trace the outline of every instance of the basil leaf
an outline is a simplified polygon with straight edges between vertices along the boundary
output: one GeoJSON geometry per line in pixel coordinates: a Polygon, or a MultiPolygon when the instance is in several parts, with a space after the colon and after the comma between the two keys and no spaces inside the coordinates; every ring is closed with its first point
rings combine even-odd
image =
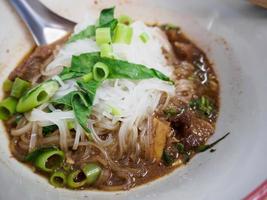
{"type": "Polygon", "coordinates": [[[80,95],[82,94],[76,94],[73,96],[72,103],[73,109],[75,116],[79,123],[83,128],[87,132],[89,133],[90,131],[88,127],[88,120],[90,116],[92,109],[92,105],[90,105],[86,106],[81,100],[81,98],[85,98],[80,95]]]}
{"type": "Polygon", "coordinates": [[[111,22],[114,18],[114,11],[115,7],[110,7],[112,8],[107,8],[102,10],[100,14],[99,21],[99,26],[102,27],[111,22]]]}
{"type": "MultiPolygon", "coordinates": [[[[69,73],[76,73],[76,75],[80,73],[82,74],[82,73],[86,74],[92,72],[93,67],[97,62],[101,62],[107,65],[109,69],[109,74],[108,79],[116,79],[120,78],[127,79],[137,80],[153,78],[157,78],[166,81],[170,81],[170,80],[167,76],[160,72],[154,69],[150,69],[143,65],[139,64],[130,63],[126,61],[114,59],[112,58],[100,57],[100,55],[97,51],[93,53],[88,53],[82,54],[78,56],[73,56],[72,61],[71,67],[69,69],[69,73]]],[[[67,74],[64,75],[67,76],[67,74]]]]}
{"type": "Polygon", "coordinates": [[[89,38],[93,37],[94,35],[95,37],[95,33],[96,27],[94,25],[90,25],[85,28],[85,29],[78,33],[73,35],[73,37],[72,35],[68,41],[68,43],[74,42],[78,40],[89,38]]]}
{"type": "Polygon", "coordinates": [[[94,52],[90,53],[85,53],[78,56],[72,56],[71,65],[72,66],[68,69],[72,72],[76,72],[86,73],[92,72],[94,64],[99,61],[100,55],[100,53],[98,52],[94,52]]]}
{"type": "Polygon", "coordinates": [[[77,81],[77,83],[83,92],[88,96],[88,100],[91,105],[93,105],[93,103],[95,96],[97,88],[100,86],[100,82],[92,80],[89,82],[85,83],[81,81],[77,81]]]}
{"type": "Polygon", "coordinates": [[[74,112],[75,116],[79,123],[86,131],[86,132],[90,132],[89,128],[88,127],[88,120],[90,116],[92,109],[92,107],[96,92],[97,88],[100,86],[100,82],[99,82],[92,80],[86,83],[85,83],[81,81],[77,81],[77,83],[79,87],[79,91],[74,91],[58,99],[54,100],[53,101],[54,104],[61,104],[69,106],[74,112]]]}
{"type": "Polygon", "coordinates": [[[51,101],[53,104],[60,105],[66,105],[68,107],[72,108],[72,99],[73,95],[77,92],[76,91],[72,91],[74,92],[71,92],[62,97],[58,99],[55,99],[51,101]]]}

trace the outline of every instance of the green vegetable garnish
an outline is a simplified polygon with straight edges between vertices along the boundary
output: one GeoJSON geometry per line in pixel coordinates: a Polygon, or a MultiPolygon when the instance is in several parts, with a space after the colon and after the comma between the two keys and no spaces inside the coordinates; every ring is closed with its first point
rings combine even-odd
{"type": "Polygon", "coordinates": [[[203,152],[207,150],[212,148],[213,147],[218,143],[228,136],[230,133],[229,131],[226,135],[225,133],[225,135],[214,142],[210,144],[207,144],[201,145],[196,148],[196,152],[203,152]]]}
{"type": "Polygon", "coordinates": [[[163,112],[166,116],[167,117],[172,117],[178,114],[177,109],[173,107],[168,107],[170,108],[165,108],[167,109],[163,110],[163,112]]]}
{"type": "Polygon", "coordinates": [[[96,42],[99,46],[100,45],[107,43],[110,43],[111,41],[111,32],[109,27],[104,27],[102,28],[97,28],[96,31],[96,42]]]}
{"type": "Polygon", "coordinates": [[[143,32],[143,33],[139,35],[139,37],[143,43],[147,43],[149,39],[149,37],[147,33],[143,32]]]}
{"type": "Polygon", "coordinates": [[[100,48],[100,53],[101,57],[107,57],[112,58],[113,56],[112,48],[110,44],[102,44],[100,48]]]}
{"type": "Polygon", "coordinates": [[[126,25],[130,25],[133,21],[132,18],[126,15],[120,15],[118,18],[118,22],[126,25]]]}
{"type": "Polygon", "coordinates": [[[204,96],[200,96],[202,97],[196,99],[192,99],[189,103],[190,107],[193,109],[198,111],[208,117],[212,116],[211,115],[214,111],[214,107],[213,103],[209,100],[210,99],[204,96]]]}
{"type": "Polygon", "coordinates": [[[93,79],[93,74],[91,71],[90,73],[83,75],[81,78],[83,82],[88,82],[93,79]]]}
{"type": "Polygon", "coordinates": [[[90,131],[88,127],[88,120],[90,116],[92,108],[93,102],[96,92],[96,91],[100,84],[100,82],[93,80],[90,81],[85,83],[86,82],[81,81],[77,81],[80,90],[79,91],[75,91],[68,94],[59,99],[53,100],[53,103],[56,104],[60,105],[65,105],[73,109],[76,118],[81,126],[89,133],[90,131]]]}
{"type": "Polygon", "coordinates": [[[51,172],[55,169],[59,168],[62,165],[65,158],[64,152],[55,147],[46,147],[44,148],[40,148],[30,153],[25,157],[25,161],[31,162],[39,169],[46,172],[51,172]]]}
{"type": "Polygon", "coordinates": [[[57,82],[55,81],[46,81],[48,82],[44,82],[36,86],[27,92],[20,98],[16,108],[17,112],[21,113],[29,111],[34,108],[46,102],[55,94],[59,87],[57,82]]]}
{"type": "Polygon", "coordinates": [[[121,43],[130,44],[132,39],[133,31],[132,27],[128,26],[124,24],[121,24],[119,23],[116,28],[115,31],[113,39],[114,44],[115,43],[121,43]]]}
{"type": "Polygon", "coordinates": [[[68,175],[67,180],[67,185],[71,188],[77,188],[81,187],[87,183],[87,180],[85,175],[81,170],[77,170],[72,172],[68,175]]]}
{"type": "Polygon", "coordinates": [[[31,84],[27,81],[21,79],[17,77],[14,82],[12,87],[10,95],[16,98],[20,98],[23,94],[24,93],[27,91],[31,84]]]}
{"type": "Polygon", "coordinates": [[[4,92],[10,92],[13,85],[13,82],[11,80],[7,79],[3,82],[3,88],[4,92]]]}
{"type": "Polygon", "coordinates": [[[70,37],[70,40],[69,38],[68,43],[75,42],[75,41],[84,39],[93,37],[94,36],[95,36],[96,27],[94,25],[90,25],[85,28],[85,29],[78,33],[70,37]]]}
{"type": "Polygon", "coordinates": [[[174,161],[175,160],[173,156],[169,154],[166,150],[164,150],[162,155],[162,159],[167,166],[170,166],[174,161]]]}
{"type": "Polygon", "coordinates": [[[157,78],[166,81],[170,81],[170,79],[166,76],[160,72],[152,68],[150,69],[143,65],[138,64],[130,63],[126,61],[110,58],[105,57],[101,57],[97,51],[96,53],[85,53],[78,56],[72,56],[71,68],[66,68],[61,72],[60,77],[64,80],[80,77],[93,71],[93,66],[98,62],[104,63],[108,67],[109,71],[109,75],[106,79],[122,79],[120,78],[128,79],[137,80],[153,78],[157,78]]]}
{"type": "Polygon", "coordinates": [[[99,62],[97,62],[93,67],[93,78],[97,81],[102,81],[106,79],[107,79],[107,78],[109,74],[109,70],[108,66],[103,63],[99,62]]]}
{"type": "Polygon", "coordinates": [[[181,143],[177,143],[176,145],[177,149],[180,154],[184,153],[184,145],[181,143]]]}
{"type": "Polygon", "coordinates": [[[66,176],[64,172],[60,171],[57,171],[53,173],[50,178],[50,182],[53,186],[58,187],[63,187],[66,183],[66,176]]]}
{"type": "Polygon", "coordinates": [[[16,111],[17,101],[14,97],[8,97],[6,98],[0,102],[0,119],[2,120],[6,120],[12,116],[16,111]]]}
{"type": "Polygon", "coordinates": [[[82,170],[86,177],[87,183],[87,184],[91,185],[95,183],[100,175],[102,170],[100,166],[94,163],[89,163],[91,164],[85,164],[87,165],[83,166],[82,170]]]}

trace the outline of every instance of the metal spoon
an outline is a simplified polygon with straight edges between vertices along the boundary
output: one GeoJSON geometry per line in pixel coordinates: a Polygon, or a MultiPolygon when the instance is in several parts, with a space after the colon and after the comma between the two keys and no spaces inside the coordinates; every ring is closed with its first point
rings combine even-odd
{"type": "Polygon", "coordinates": [[[47,45],[52,43],[60,39],[68,34],[74,30],[75,23],[56,14],[50,10],[37,0],[10,0],[10,2],[22,19],[29,29],[35,41],[38,46],[47,45]]]}

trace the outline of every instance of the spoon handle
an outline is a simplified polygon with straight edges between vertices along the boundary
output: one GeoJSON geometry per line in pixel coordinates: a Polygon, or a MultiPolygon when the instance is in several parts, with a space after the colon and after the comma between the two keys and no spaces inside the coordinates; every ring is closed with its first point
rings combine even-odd
{"type": "Polygon", "coordinates": [[[74,29],[75,23],[71,21],[59,16],[51,11],[41,3],[37,0],[10,0],[12,5],[23,20],[27,26],[31,33],[35,41],[38,46],[50,44],[63,37],[74,29]]]}

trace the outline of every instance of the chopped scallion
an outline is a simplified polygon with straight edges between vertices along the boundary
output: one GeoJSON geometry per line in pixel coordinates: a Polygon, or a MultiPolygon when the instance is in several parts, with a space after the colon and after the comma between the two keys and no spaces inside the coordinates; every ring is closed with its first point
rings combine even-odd
{"type": "Polygon", "coordinates": [[[122,15],[118,17],[118,22],[126,25],[129,25],[134,21],[131,19],[132,18],[126,15],[122,15]]]}
{"type": "Polygon", "coordinates": [[[65,176],[64,172],[60,171],[56,171],[58,172],[55,172],[51,175],[50,180],[50,182],[53,186],[58,187],[63,187],[66,183],[66,174],[65,176]]]}
{"type": "Polygon", "coordinates": [[[13,82],[11,80],[7,79],[3,82],[3,88],[4,92],[10,92],[12,88],[13,82]]]}
{"type": "Polygon", "coordinates": [[[121,43],[130,44],[132,39],[133,31],[133,29],[131,27],[124,24],[119,23],[116,28],[115,31],[114,37],[113,38],[113,42],[116,43],[121,43]]]}
{"type": "Polygon", "coordinates": [[[103,28],[97,28],[96,31],[96,43],[99,45],[107,43],[110,43],[111,41],[111,34],[110,29],[109,27],[105,27],[103,28]]]}
{"type": "Polygon", "coordinates": [[[6,120],[12,116],[16,111],[17,100],[13,97],[9,97],[0,102],[0,119],[2,120],[6,120]]]}
{"type": "Polygon", "coordinates": [[[26,93],[20,98],[16,108],[17,112],[21,113],[29,111],[37,106],[38,106],[48,101],[55,93],[58,90],[59,86],[57,82],[55,81],[47,81],[49,82],[44,82],[30,90],[26,93]]]}
{"type": "Polygon", "coordinates": [[[109,70],[108,66],[103,63],[99,62],[97,63],[93,66],[93,76],[96,81],[101,81],[105,80],[108,76],[109,74],[109,70]]]}
{"type": "Polygon", "coordinates": [[[82,170],[86,177],[87,183],[88,184],[90,185],[95,183],[96,182],[98,178],[101,173],[102,170],[100,166],[94,163],[89,163],[91,164],[86,164],[82,169],[82,170]]]}
{"type": "Polygon", "coordinates": [[[143,32],[143,33],[139,35],[139,37],[143,43],[147,43],[149,39],[149,37],[147,33],[143,32]]]}
{"type": "Polygon", "coordinates": [[[89,73],[88,73],[82,76],[81,78],[83,82],[88,82],[93,79],[93,73],[91,72],[89,73]]]}
{"type": "Polygon", "coordinates": [[[11,96],[15,97],[16,98],[20,98],[30,86],[30,83],[27,81],[21,79],[17,77],[14,82],[11,90],[11,96]]]}
{"type": "Polygon", "coordinates": [[[102,44],[100,50],[100,56],[103,57],[107,57],[112,58],[113,54],[111,45],[106,43],[107,44],[102,44]]]}

